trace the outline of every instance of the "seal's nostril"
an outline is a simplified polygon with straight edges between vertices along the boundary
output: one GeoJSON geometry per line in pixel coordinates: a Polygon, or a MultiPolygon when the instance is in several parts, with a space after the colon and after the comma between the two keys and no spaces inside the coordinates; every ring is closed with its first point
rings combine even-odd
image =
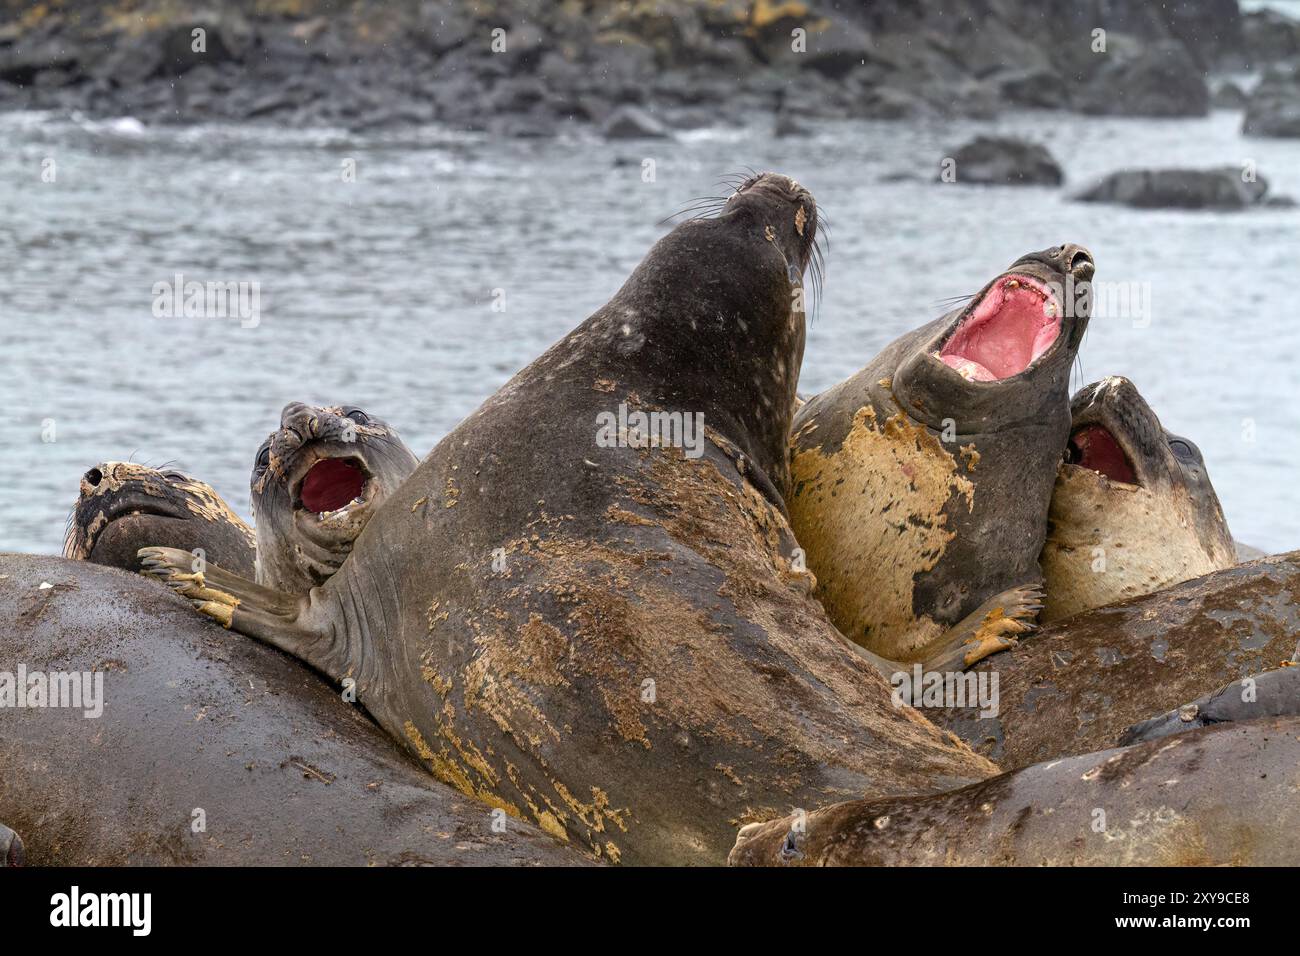
{"type": "Polygon", "coordinates": [[[97,468],[92,468],[85,474],[84,479],[87,482],[92,486],[98,486],[103,478],[102,472],[97,468]]]}
{"type": "Polygon", "coordinates": [[[1095,268],[1094,261],[1086,249],[1077,249],[1070,260],[1069,267],[1070,272],[1081,278],[1086,279],[1091,277],[1095,268]]]}

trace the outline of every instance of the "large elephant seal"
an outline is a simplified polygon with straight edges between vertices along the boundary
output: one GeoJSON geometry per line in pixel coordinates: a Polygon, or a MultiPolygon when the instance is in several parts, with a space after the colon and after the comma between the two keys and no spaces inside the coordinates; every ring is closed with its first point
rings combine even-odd
{"type": "Polygon", "coordinates": [[[1300,866],[1300,718],[1278,718],[1224,725],[1123,749],[1112,749],[1038,764],[952,792],[917,798],[852,801],[742,830],[728,861],[734,865],[859,866],[973,865],[1300,866]]]}
{"type": "MultiPolygon", "coordinates": [[[[280,591],[303,594],[333,575],[346,558],[362,528],[379,507],[415,469],[419,461],[390,425],[353,406],[321,407],[292,402],[282,409],[280,427],[266,439],[257,452],[251,482],[252,507],[255,519],[258,559],[257,582],[280,591]]],[[[165,546],[166,542],[145,542],[165,546]]]]}
{"type": "Polygon", "coordinates": [[[119,570],[52,557],[0,554],[0,725],[0,819],[23,835],[31,865],[445,865],[583,864],[587,859],[520,820],[508,820],[429,777],[362,714],[301,664],[255,641],[235,640],[157,583],[119,570]],[[34,684],[47,686],[46,704],[52,704],[58,676],[84,672],[103,679],[97,694],[92,680],[74,686],[90,692],[74,707],[15,707],[19,688],[29,705],[34,684]]]}
{"type": "Polygon", "coordinates": [[[1167,432],[1131,380],[1117,376],[1083,387],[1071,402],[1071,436],[1052,496],[1047,537],[1041,557],[1046,594],[1041,620],[1047,622],[1151,592],[1237,564],[1237,550],[1199,450],[1190,440],[1167,432]]]}
{"type": "Polygon", "coordinates": [[[741,822],[852,796],[936,791],[985,777],[997,769],[905,707],[894,708],[885,679],[838,635],[789,559],[794,547],[778,489],[785,485],[786,445],[805,333],[801,280],[813,249],[819,215],[811,194],[784,176],[765,174],[746,181],[714,217],[689,220],[660,240],[610,301],[511,380],[443,440],[369,522],[338,574],[303,598],[293,598],[210,568],[206,579],[186,574],[186,565],[158,571],[214,617],[300,657],[334,679],[353,677],[362,704],[439,778],[607,858],[630,863],[721,863],[741,822]]]}
{"type": "Polygon", "coordinates": [[[104,462],[89,469],[81,479],[78,499],[69,518],[64,547],[64,557],[131,570],[139,570],[138,549],[147,545],[165,546],[194,553],[202,550],[202,557],[243,575],[253,575],[256,549],[253,532],[210,485],[175,470],[160,470],[129,462],[104,462]]]}
{"type": "Polygon", "coordinates": [[[1293,657],[1300,628],[1300,551],[1227,568],[1120,604],[1100,608],[1045,627],[1029,641],[979,664],[965,679],[997,680],[997,715],[983,716],[973,707],[928,708],[923,711],[936,723],[951,730],[1006,769],[1113,746],[1130,726],[1191,702],[1223,685],[1271,670],[1293,657]]]}
{"type": "Polygon", "coordinates": [[[959,669],[1011,643],[1034,624],[1041,596],[1039,565],[1053,483],[1069,432],[1068,374],[1088,320],[1090,298],[1079,293],[1094,273],[1093,257],[1080,246],[1067,244],[1024,256],[963,305],[943,317],[897,339],[856,375],[807,401],[796,413],[791,438],[791,486],[787,501],[794,530],[818,583],[817,594],[841,632],[873,653],[890,661],[920,662],[935,672],[959,669]]]}

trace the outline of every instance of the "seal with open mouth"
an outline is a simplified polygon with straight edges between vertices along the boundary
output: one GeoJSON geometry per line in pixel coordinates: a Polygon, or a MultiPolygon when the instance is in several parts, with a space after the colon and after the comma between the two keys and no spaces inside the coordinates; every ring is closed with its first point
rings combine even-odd
{"type": "Polygon", "coordinates": [[[279,591],[296,594],[304,593],[333,576],[350,552],[358,534],[385,499],[414,471],[419,461],[388,424],[353,406],[320,407],[291,402],[282,410],[280,427],[267,438],[257,453],[251,483],[259,568],[256,582],[279,591]]]}
{"type": "Polygon", "coordinates": [[[1081,388],[1071,403],[1071,435],[1051,499],[1048,534],[1041,558],[1047,595],[1041,619],[1047,622],[1158,590],[1237,563],[1236,548],[1199,450],[1189,439],[1168,433],[1131,381],[1118,375],[1081,388]]]}
{"type": "Polygon", "coordinates": [[[1081,246],[1066,244],[1024,256],[960,308],[894,341],[858,374],[809,400],[796,414],[791,439],[791,484],[788,499],[792,525],[818,583],[817,593],[839,630],[885,662],[922,662],[929,670],[957,670],[1009,645],[1032,626],[1041,601],[1039,560],[1055,472],[1069,433],[1068,374],[1088,320],[1090,297],[1075,295],[1076,283],[1087,283],[1095,271],[1092,256],[1081,246]]]}
{"type": "Polygon", "coordinates": [[[148,545],[164,546],[189,552],[243,575],[254,574],[255,544],[253,532],[210,485],[175,470],[160,470],[129,462],[104,462],[88,470],[81,480],[79,497],[69,518],[63,556],[138,572],[141,566],[136,551],[148,545]]]}
{"type": "Polygon", "coordinates": [[[721,863],[733,841],[735,823],[863,793],[929,792],[982,778],[995,768],[905,707],[894,707],[886,680],[837,633],[790,559],[795,545],[778,488],[785,484],[786,446],[805,334],[801,279],[813,256],[818,217],[812,194],[785,176],[768,173],[745,180],[714,215],[687,220],[659,241],[611,300],[506,384],[438,444],[367,525],[338,573],[302,599],[215,572],[198,579],[160,550],[151,556],[156,572],[211,616],[307,661],[334,679],[354,677],[359,701],[442,780],[608,859],[631,863],[721,863]],[[662,416],[653,435],[630,424],[642,414],[662,416]],[[629,422],[615,434],[606,425],[611,419],[629,422]]]}

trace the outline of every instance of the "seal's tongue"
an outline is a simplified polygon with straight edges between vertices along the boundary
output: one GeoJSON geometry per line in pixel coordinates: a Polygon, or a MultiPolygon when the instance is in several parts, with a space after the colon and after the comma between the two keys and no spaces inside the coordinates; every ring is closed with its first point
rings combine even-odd
{"type": "Polygon", "coordinates": [[[1024,276],[1007,276],[991,288],[959,326],[939,353],[939,359],[971,381],[992,381],[1011,377],[1022,372],[1048,349],[1060,334],[1061,320],[1048,290],[1037,281],[1024,276]]]}
{"type": "Polygon", "coordinates": [[[1090,425],[1080,429],[1071,436],[1068,453],[1070,463],[1093,470],[1113,480],[1130,484],[1138,484],[1134,470],[1121,446],[1107,429],[1098,425],[1090,425]]]}
{"type": "Polygon", "coordinates": [[[303,506],[310,511],[318,514],[339,509],[363,493],[365,482],[364,475],[356,465],[344,459],[332,458],[321,460],[314,465],[303,480],[300,493],[303,506]]]}

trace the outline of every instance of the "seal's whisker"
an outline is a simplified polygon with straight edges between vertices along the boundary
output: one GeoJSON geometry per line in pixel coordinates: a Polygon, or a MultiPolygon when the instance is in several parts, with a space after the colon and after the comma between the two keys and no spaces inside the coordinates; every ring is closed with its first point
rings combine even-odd
{"type": "Polygon", "coordinates": [[[724,197],[697,197],[688,201],[682,208],[661,220],[656,224],[660,226],[672,224],[676,220],[691,213],[690,218],[682,221],[690,221],[695,219],[710,218],[723,208],[727,201],[724,197]]]}

